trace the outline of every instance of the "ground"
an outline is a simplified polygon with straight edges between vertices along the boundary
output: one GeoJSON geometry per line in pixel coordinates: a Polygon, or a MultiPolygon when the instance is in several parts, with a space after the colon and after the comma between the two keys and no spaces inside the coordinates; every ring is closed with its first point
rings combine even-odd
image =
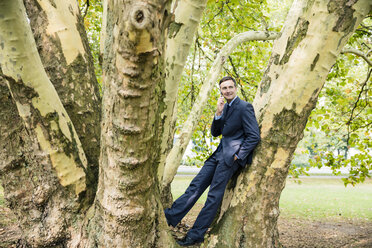
{"type": "MultiPolygon", "coordinates": [[[[278,226],[280,234],[280,242],[287,248],[368,248],[372,248],[372,222],[340,221],[334,222],[316,221],[292,218],[280,218],[279,221],[278,226]]],[[[175,238],[182,238],[195,221],[196,217],[202,206],[202,204],[196,204],[194,207],[184,219],[177,227],[172,229],[175,238]]]]}
{"type": "MultiPolygon", "coordinates": [[[[293,248],[334,248],[338,247],[349,248],[372,248],[372,222],[366,222],[345,221],[329,222],[315,221],[292,218],[280,218],[278,224],[280,235],[280,240],[284,247],[293,248]]],[[[6,248],[17,247],[17,241],[21,234],[15,223],[15,219],[9,208],[0,205],[0,248],[6,248]]],[[[172,230],[175,237],[181,239],[193,223],[203,204],[197,204],[178,226],[172,230]]]]}

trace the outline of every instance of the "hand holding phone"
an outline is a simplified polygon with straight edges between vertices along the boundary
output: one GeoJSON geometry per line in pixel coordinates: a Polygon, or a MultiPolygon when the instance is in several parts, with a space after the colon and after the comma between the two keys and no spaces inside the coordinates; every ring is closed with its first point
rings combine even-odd
{"type": "Polygon", "coordinates": [[[223,96],[222,97],[222,93],[217,102],[217,108],[216,115],[219,116],[222,114],[223,109],[225,102],[225,100],[223,96]]]}

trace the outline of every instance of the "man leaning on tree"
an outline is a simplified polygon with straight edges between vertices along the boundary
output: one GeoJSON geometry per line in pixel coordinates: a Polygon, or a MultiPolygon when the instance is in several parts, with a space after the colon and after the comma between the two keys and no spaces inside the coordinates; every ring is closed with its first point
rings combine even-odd
{"type": "Polygon", "coordinates": [[[221,78],[219,84],[221,95],[217,102],[217,110],[212,123],[211,134],[215,137],[222,135],[221,140],[217,148],[214,152],[205,162],[200,171],[190,184],[185,193],[181,196],[172,204],[171,208],[165,209],[165,214],[168,225],[176,226],[189,211],[209,185],[210,187],[206,202],[199,214],[193,226],[188,232],[184,239],[177,241],[182,246],[188,246],[203,242],[205,233],[211,224],[221,203],[227,183],[240,166],[244,167],[252,162],[252,154],[254,149],[260,140],[260,135],[258,125],[255,117],[254,110],[251,104],[240,99],[237,95],[237,87],[235,79],[229,76],[221,78]],[[227,103],[223,102],[225,98],[227,103]]]}

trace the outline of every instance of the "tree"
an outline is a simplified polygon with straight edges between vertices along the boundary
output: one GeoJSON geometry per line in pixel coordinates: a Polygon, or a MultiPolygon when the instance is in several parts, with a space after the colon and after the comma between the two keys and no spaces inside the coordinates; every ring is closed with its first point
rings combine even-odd
{"type": "MultiPolygon", "coordinates": [[[[99,173],[97,191],[95,187],[97,149],[88,156],[89,144],[96,148],[99,138],[91,137],[84,143],[85,131],[97,135],[96,125],[100,111],[92,110],[100,105],[95,77],[91,75],[82,89],[79,84],[92,71],[92,58],[89,54],[81,24],[81,16],[76,1],[26,1],[2,0],[0,4],[0,59],[2,74],[0,89],[2,104],[0,119],[2,153],[1,178],[7,200],[16,213],[23,231],[22,241],[25,245],[37,247],[174,247],[175,243],[166,226],[161,197],[163,188],[161,182],[165,153],[169,152],[175,98],[168,98],[167,77],[179,62],[168,60],[177,49],[171,49],[166,46],[187,24],[177,22],[177,8],[201,2],[200,8],[190,8],[188,18],[192,19],[195,12],[203,9],[203,1],[177,1],[171,6],[170,1],[104,1],[102,67],[102,121],[100,135],[99,173]],[[78,103],[79,108],[66,111],[70,102],[63,102],[62,92],[67,92],[66,98],[78,103]],[[78,117],[75,121],[71,116],[89,113],[96,119],[78,117]],[[54,86],[62,77],[61,92],[54,86]],[[53,78],[52,71],[56,71],[59,78],[53,78]],[[33,30],[29,26],[24,5],[33,30]],[[96,95],[84,98],[83,93],[96,95]],[[72,72],[71,65],[76,65],[76,71],[72,72]],[[14,124],[9,122],[10,117],[14,119],[14,124]],[[46,53],[42,51],[44,47],[49,49],[46,53]],[[79,130],[79,120],[83,126],[79,130]],[[53,45],[47,43],[48,37],[53,45]]],[[[209,247],[279,247],[277,226],[278,205],[291,158],[329,71],[345,43],[372,7],[368,0],[353,1],[333,0],[319,2],[298,0],[294,2],[280,36],[275,42],[270,60],[253,103],[261,130],[262,141],[256,151],[253,164],[239,175],[235,186],[227,190],[220,215],[203,246],[209,247]]],[[[182,44],[183,52],[191,46],[182,44]]]]}

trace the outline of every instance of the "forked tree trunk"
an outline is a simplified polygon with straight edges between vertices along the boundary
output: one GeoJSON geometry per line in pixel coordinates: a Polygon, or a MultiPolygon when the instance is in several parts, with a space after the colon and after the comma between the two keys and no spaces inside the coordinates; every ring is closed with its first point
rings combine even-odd
{"type": "MultiPolygon", "coordinates": [[[[0,2],[0,34],[1,40],[0,61],[4,77],[13,99],[9,99],[9,93],[4,91],[4,103],[14,111],[14,102],[23,121],[24,129],[19,126],[19,118],[14,119],[17,129],[21,131],[18,138],[12,130],[2,130],[2,140],[7,141],[10,162],[2,163],[2,182],[6,187],[6,197],[10,207],[14,210],[23,229],[23,240],[30,246],[64,246],[70,237],[76,235],[80,232],[77,227],[79,222],[78,214],[81,209],[86,189],[86,181],[85,172],[87,165],[85,155],[73,125],[70,120],[45,72],[41,63],[26,15],[22,1],[5,0],[0,2]],[[20,145],[24,147],[13,147],[12,144],[20,145]],[[5,136],[15,137],[14,141],[5,136]],[[72,227],[72,220],[76,226],[72,227]]],[[[8,111],[3,111],[5,117],[10,115],[8,111]]]]}
{"type": "Polygon", "coordinates": [[[162,134],[160,113],[164,107],[162,95],[164,88],[163,69],[164,36],[163,32],[170,6],[159,0],[145,2],[131,1],[107,1],[106,37],[103,59],[103,121],[102,126],[100,168],[98,190],[96,196],[94,216],[90,222],[89,247],[93,242],[99,247],[171,247],[172,239],[167,231],[157,180],[157,168],[159,161],[160,138],[162,134]]]}
{"type": "MultiPolygon", "coordinates": [[[[0,100],[10,109],[0,109],[0,120],[3,124],[14,111],[14,103],[23,120],[14,115],[14,122],[24,123],[24,129],[19,125],[1,127],[0,145],[7,148],[10,153],[0,153],[1,157],[12,162],[1,163],[1,178],[7,186],[7,199],[16,212],[24,229],[24,238],[29,246],[57,247],[174,247],[174,241],[168,234],[160,199],[160,182],[158,178],[159,153],[163,130],[162,117],[165,107],[163,100],[165,87],[164,76],[164,33],[169,7],[168,1],[105,1],[107,9],[104,61],[104,86],[102,139],[99,183],[96,201],[86,216],[80,215],[84,203],[86,160],[76,132],[56,93],[42,68],[31,33],[21,0],[2,0],[0,4],[0,61],[11,96],[0,79],[0,100]],[[80,230],[86,230],[84,238],[79,236],[80,230]]],[[[349,1],[343,0],[313,1],[297,0],[293,5],[280,39],[275,43],[272,56],[254,103],[261,130],[262,141],[256,152],[253,164],[240,175],[234,190],[226,193],[222,208],[221,215],[203,247],[279,247],[277,225],[279,197],[284,186],[290,160],[297,144],[300,139],[308,117],[315,104],[328,72],[346,41],[361,20],[372,8],[369,0],[349,1]]],[[[87,56],[67,52],[65,44],[60,46],[66,65],[73,65],[76,58],[82,60],[87,56]]],[[[51,1],[39,0],[37,6],[44,10],[62,6],[64,1],[51,1]]],[[[37,20],[30,13],[31,23],[37,20]]],[[[55,37],[63,34],[56,29],[55,37]]]]}
{"type": "Polygon", "coordinates": [[[256,149],[256,153],[252,165],[239,176],[235,188],[226,194],[222,208],[220,219],[212,231],[209,240],[205,243],[205,247],[280,247],[277,221],[279,214],[279,198],[284,186],[293,152],[302,136],[309,114],[315,106],[319,92],[322,88],[331,67],[345,44],[364,16],[371,11],[371,2],[367,0],[353,1],[343,0],[313,1],[297,0],[293,4],[280,37],[274,44],[272,55],[253,104],[255,108],[261,132],[261,143],[256,149]]]}

